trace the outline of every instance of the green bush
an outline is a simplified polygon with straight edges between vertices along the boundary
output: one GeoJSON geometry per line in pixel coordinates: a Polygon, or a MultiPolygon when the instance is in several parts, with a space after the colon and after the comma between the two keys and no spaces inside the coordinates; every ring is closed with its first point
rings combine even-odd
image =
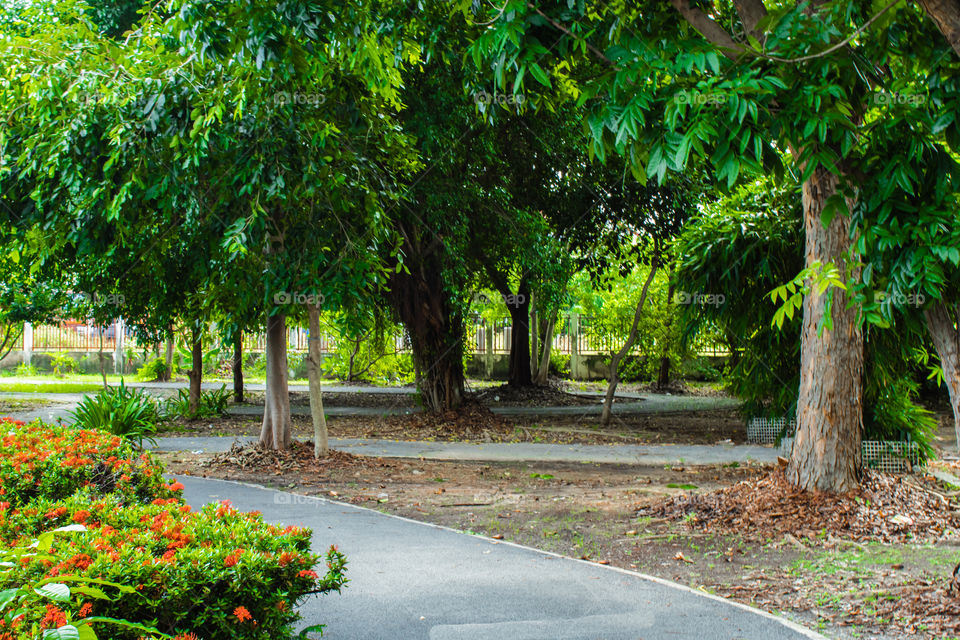
{"type": "MultiPolygon", "coordinates": [[[[310,530],[294,527],[282,528],[264,523],[259,514],[238,512],[227,503],[211,504],[196,513],[177,499],[158,499],[148,505],[124,503],[115,496],[95,498],[82,493],[62,501],[37,501],[28,509],[5,513],[5,532],[19,536],[14,545],[68,523],[84,524],[88,530],[58,541],[49,561],[33,560],[12,569],[2,576],[0,587],[68,575],[84,579],[92,578],[133,587],[134,591],[115,600],[90,598],[81,593],[67,602],[57,603],[61,611],[70,611],[74,620],[86,604],[88,615],[145,622],[170,635],[192,633],[207,640],[233,639],[268,640],[290,636],[292,623],[299,618],[294,605],[308,593],[341,589],[345,559],[334,547],[327,553],[328,573],[321,579],[313,568],[321,558],[310,551],[310,530]]],[[[109,630],[114,640],[135,640],[142,635],[136,630],[117,628],[109,630]]]]}
{"type": "Polygon", "coordinates": [[[95,396],[86,396],[72,414],[74,422],[77,426],[86,429],[98,429],[135,441],[138,447],[142,445],[143,439],[152,440],[151,435],[156,432],[157,423],[161,420],[158,402],[154,397],[140,389],[130,390],[121,382],[120,386],[103,389],[95,396]]]}
{"type": "Polygon", "coordinates": [[[36,421],[29,424],[3,417],[0,422],[4,431],[0,442],[0,499],[17,509],[38,499],[57,500],[67,498],[86,486],[101,493],[117,493],[130,501],[148,501],[158,497],[168,498],[179,494],[168,487],[162,477],[162,468],[152,455],[135,451],[131,443],[117,436],[96,430],[84,430],[48,425],[36,421]]]}
{"type": "Polygon", "coordinates": [[[164,420],[169,420],[180,417],[191,419],[198,419],[221,415],[225,412],[231,395],[224,384],[217,390],[201,390],[199,406],[195,415],[191,415],[189,405],[189,389],[179,389],[176,397],[167,399],[163,404],[161,413],[164,420]]]}
{"type": "Polygon", "coordinates": [[[64,377],[66,374],[75,372],[77,369],[77,360],[66,354],[54,354],[51,359],[52,372],[57,377],[64,377]]]}
{"type": "Polygon", "coordinates": [[[161,357],[157,357],[144,363],[136,372],[136,377],[138,381],[148,382],[157,381],[163,379],[167,373],[167,368],[165,358],[161,357]]]}
{"type": "Polygon", "coordinates": [[[556,376],[565,378],[570,376],[570,355],[551,351],[549,369],[550,373],[556,376]]]}
{"type": "Polygon", "coordinates": [[[40,373],[37,368],[33,364],[21,363],[16,366],[15,375],[18,377],[31,377],[36,376],[40,373]]]}

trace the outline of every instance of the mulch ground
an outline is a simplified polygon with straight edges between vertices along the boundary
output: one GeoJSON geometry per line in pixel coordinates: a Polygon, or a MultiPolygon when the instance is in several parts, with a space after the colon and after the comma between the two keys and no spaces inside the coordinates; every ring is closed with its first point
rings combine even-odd
{"type": "Polygon", "coordinates": [[[473,399],[486,405],[499,406],[577,406],[596,405],[602,402],[600,398],[579,395],[565,391],[561,388],[561,380],[549,380],[547,386],[517,387],[506,384],[485,389],[472,394],[473,399]]]}
{"type": "Polygon", "coordinates": [[[942,539],[945,535],[956,536],[960,528],[960,504],[933,488],[934,483],[917,476],[893,475],[868,472],[859,489],[843,495],[800,491],[786,480],[781,468],[759,479],[742,481],[712,493],[693,493],[674,497],[641,509],[639,515],[682,520],[692,528],[706,532],[740,534],[754,540],[780,539],[787,535],[816,541],[831,536],[853,541],[918,542],[942,539]]]}

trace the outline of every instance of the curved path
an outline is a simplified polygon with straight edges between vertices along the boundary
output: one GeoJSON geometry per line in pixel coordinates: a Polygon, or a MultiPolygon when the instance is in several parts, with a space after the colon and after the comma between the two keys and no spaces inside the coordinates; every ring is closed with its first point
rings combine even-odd
{"type": "Polygon", "coordinates": [[[180,476],[186,501],[196,508],[209,502],[228,499],[241,510],[260,510],[268,521],[313,528],[313,548],[318,554],[334,543],[347,555],[349,583],[342,593],[311,597],[301,605],[302,625],[327,624],[323,638],[331,640],[401,639],[406,640],[766,640],[823,638],[817,634],[775,616],[655,578],[567,558],[319,498],[300,496],[237,483],[180,476]]]}
{"type": "MultiPolygon", "coordinates": [[[[763,463],[775,463],[779,452],[770,446],[721,444],[711,445],[589,445],[532,443],[482,443],[403,441],[394,440],[330,438],[330,446],[337,450],[359,455],[394,458],[422,458],[435,460],[577,462],[655,466],[670,464],[700,464],[707,465],[756,462],[763,463]]],[[[190,451],[198,453],[219,453],[228,451],[235,442],[246,444],[255,442],[258,438],[250,436],[171,436],[156,438],[156,445],[147,445],[155,451],[190,451]]]]}

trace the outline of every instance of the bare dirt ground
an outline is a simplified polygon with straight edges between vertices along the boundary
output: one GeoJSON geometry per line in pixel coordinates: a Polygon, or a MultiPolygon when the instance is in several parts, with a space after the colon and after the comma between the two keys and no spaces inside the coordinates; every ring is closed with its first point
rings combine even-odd
{"type": "MultiPolygon", "coordinates": [[[[678,414],[645,414],[619,415],[611,425],[599,425],[599,416],[520,416],[500,417],[475,406],[466,408],[460,415],[431,416],[419,413],[396,416],[328,416],[327,421],[330,438],[368,438],[428,441],[503,442],[536,442],[566,444],[651,444],[660,443],[693,444],[742,443],[747,440],[744,422],[735,410],[708,410],[678,414]]],[[[178,419],[170,424],[164,433],[168,435],[241,435],[254,436],[259,434],[261,419],[255,416],[228,416],[197,420],[178,419]]],[[[295,415],[293,419],[293,436],[301,438],[312,437],[312,423],[309,416],[295,415]]]]}
{"type": "MultiPolygon", "coordinates": [[[[399,515],[655,575],[784,615],[832,637],[846,639],[960,638],[960,595],[951,590],[951,574],[960,557],[960,507],[956,493],[928,476],[874,476],[860,495],[841,497],[797,497],[777,479],[777,469],[752,465],[660,467],[557,463],[485,463],[371,458],[341,453],[314,462],[309,442],[284,455],[248,447],[214,457],[180,453],[163,454],[170,472],[240,480],[357,504],[399,515]]],[[[349,427],[359,433],[362,420],[349,427]]]]}

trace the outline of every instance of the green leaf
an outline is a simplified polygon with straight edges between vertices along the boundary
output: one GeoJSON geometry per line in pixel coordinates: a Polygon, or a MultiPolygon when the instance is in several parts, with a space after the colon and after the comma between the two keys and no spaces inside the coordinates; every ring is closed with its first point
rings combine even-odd
{"type": "Polygon", "coordinates": [[[551,87],[550,79],[547,73],[535,62],[534,62],[529,65],[530,74],[539,82],[546,87],[551,87]]]}
{"type": "Polygon", "coordinates": [[[34,590],[37,594],[55,601],[64,602],[70,600],[71,589],[65,584],[57,582],[59,583],[50,583],[44,584],[34,590]]]}
{"type": "Polygon", "coordinates": [[[15,599],[19,589],[13,588],[15,589],[7,589],[0,592],[0,611],[2,611],[9,603],[15,599]]]}
{"type": "Polygon", "coordinates": [[[77,627],[71,625],[67,625],[56,629],[49,629],[44,631],[42,636],[44,639],[57,640],[80,640],[81,636],[77,627]]]}

